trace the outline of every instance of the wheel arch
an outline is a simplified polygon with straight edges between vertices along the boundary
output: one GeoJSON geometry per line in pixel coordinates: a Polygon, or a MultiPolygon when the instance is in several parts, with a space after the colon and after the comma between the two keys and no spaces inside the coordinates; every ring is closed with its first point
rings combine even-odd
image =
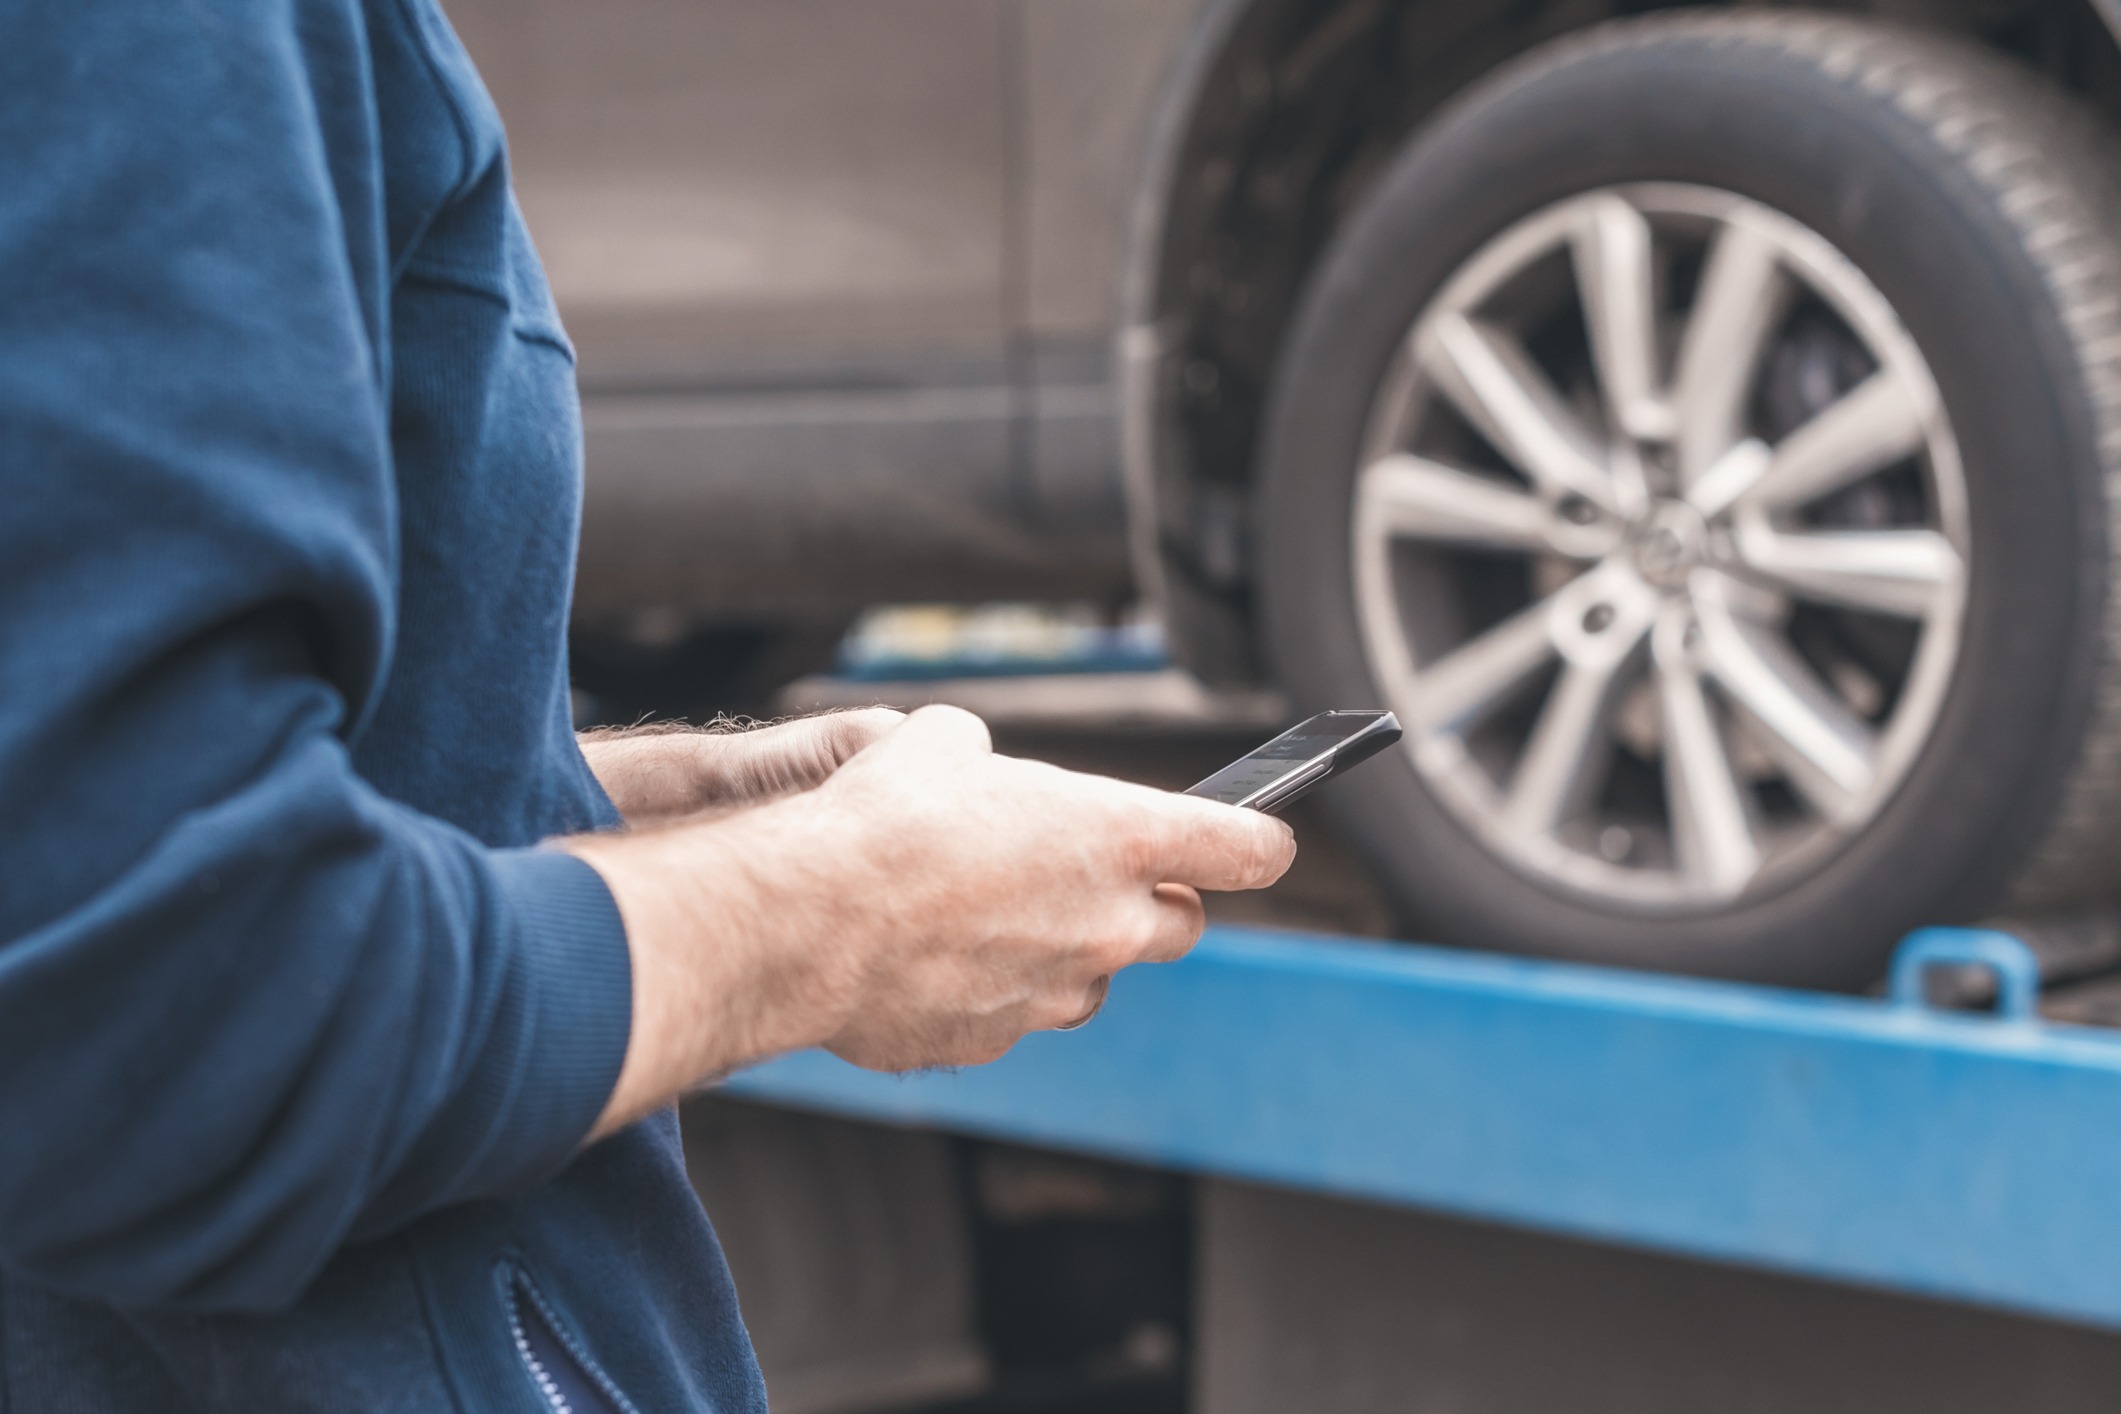
{"type": "MultiPolygon", "coordinates": [[[[1253,638],[1251,525],[1256,432],[1277,354],[1311,266],[1379,167],[1405,135],[1491,70],[1546,41],[1612,19],[1680,5],[1619,0],[1592,5],[1546,0],[1204,0],[1166,75],[1139,165],[1122,277],[1117,355],[1131,558],[1138,586],[1164,610],[1178,659],[1212,682],[1256,682],[1264,675],[1253,638]]],[[[1931,24],[2015,55],[2121,121],[2121,82],[2121,47],[2121,0],[1857,0],[1816,7],[1931,24]]]]}

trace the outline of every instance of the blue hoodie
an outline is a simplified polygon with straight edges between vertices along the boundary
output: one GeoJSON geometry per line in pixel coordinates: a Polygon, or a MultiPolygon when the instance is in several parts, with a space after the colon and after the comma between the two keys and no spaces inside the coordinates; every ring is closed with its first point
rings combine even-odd
{"type": "Polygon", "coordinates": [[[598,876],[539,840],[617,823],[569,732],[564,638],[579,510],[580,441],[571,352],[510,192],[500,120],[433,0],[23,0],[0,39],[0,1414],[353,1411],[763,1411],[764,1397],[718,1246],[687,1182],[670,1115],[581,1151],[623,1060],[632,981],[621,923],[598,876]]]}

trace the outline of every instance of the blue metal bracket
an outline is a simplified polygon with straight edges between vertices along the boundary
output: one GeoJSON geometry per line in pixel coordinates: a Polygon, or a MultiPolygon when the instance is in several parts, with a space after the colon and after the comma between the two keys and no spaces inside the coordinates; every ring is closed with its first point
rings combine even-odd
{"type": "Polygon", "coordinates": [[[1899,1006],[1927,1006],[1923,988],[1930,971],[1942,966],[1975,967],[1991,972],[1997,987],[1997,1019],[2029,1023],[2036,1020],[2040,976],[2038,960],[2024,943],[2010,935],[1990,930],[1927,928],[1910,935],[1896,951],[1889,976],[1888,995],[1899,1006]]]}
{"type": "Polygon", "coordinates": [[[900,1078],[863,1072],[817,1052],[785,1057],[731,1080],[733,1093],[799,1107],[1014,1140],[2121,1328],[2121,1034],[2034,1021],[2037,970],[2022,945],[1999,934],[1927,931],[1904,946],[1884,1003],[1415,947],[1218,928],[1182,963],[1122,973],[1102,1016],[1080,1033],[1033,1035],[993,1066],[900,1078]],[[1923,974],[1935,965],[1971,963],[1993,970],[2000,984],[1998,1017],[1939,1011],[1920,1004],[1923,974]]]}

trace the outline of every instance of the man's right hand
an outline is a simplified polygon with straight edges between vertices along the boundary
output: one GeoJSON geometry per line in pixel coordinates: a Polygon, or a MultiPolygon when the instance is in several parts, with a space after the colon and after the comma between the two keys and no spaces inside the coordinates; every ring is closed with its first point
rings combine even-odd
{"type": "Polygon", "coordinates": [[[625,921],[634,963],[635,1020],[625,1068],[597,1131],[599,1136],[659,1107],[702,1080],[780,1051],[823,1044],[855,1063],[885,1070],[995,1059],[1028,1031],[1064,1026],[1091,1011],[1111,974],[1136,962],[1173,960],[1189,949],[1204,924],[1198,891],[1261,888],[1281,876],[1294,855],[1293,835],[1280,820],[1218,804],[996,755],[979,720],[953,708],[922,709],[850,760],[817,789],[741,813],[660,832],[564,841],[606,877],[625,921]]]}

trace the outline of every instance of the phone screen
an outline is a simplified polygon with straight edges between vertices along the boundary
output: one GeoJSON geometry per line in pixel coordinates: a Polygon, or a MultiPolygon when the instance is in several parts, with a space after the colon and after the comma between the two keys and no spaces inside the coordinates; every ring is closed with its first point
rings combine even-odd
{"type": "Polygon", "coordinates": [[[1329,712],[1310,719],[1218,771],[1186,792],[1233,805],[1284,805],[1295,793],[1390,744],[1399,737],[1398,723],[1389,713],[1372,711],[1329,712]],[[1307,777],[1286,795],[1277,795],[1276,786],[1300,774],[1307,777]],[[1343,756],[1343,750],[1358,742],[1362,749],[1343,756]]]}

